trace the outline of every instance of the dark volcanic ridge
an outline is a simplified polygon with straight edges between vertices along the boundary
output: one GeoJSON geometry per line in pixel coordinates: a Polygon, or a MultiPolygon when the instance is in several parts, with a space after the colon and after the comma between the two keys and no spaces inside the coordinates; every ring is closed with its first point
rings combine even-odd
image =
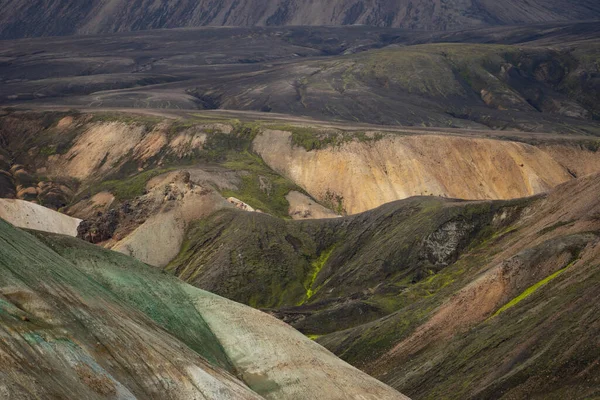
{"type": "Polygon", "coordinates": [[[448,33],[372,27],[206,28],[150,31],[94,36],[6,41],[0,54],[0,103],[7,105],[64,105],[74,107],[152,108],[236,110],[286,114],[325,120],[408,126],[511,130],[589,134],[597,134],[600,102],[599,24],[595,22],[542,24],[525,27],[497,27],[448,33]]]}
{"type": "Polygon", "coordinates": [[[500,2],[488,0],[337,0],[316,2],[304,0],[200,0],[179,0],[159,3],[148,0],[133,2],[123,0],[109,1],[91,0],[73,3],[69,0],[7,0],[0,11],[0,38],[12,38],[121,32],[165,28],[211,26],[247,26],[334,25],[364,25],[429,30],[452,30],[475,27],[558,21],[570,21],[596,18],[600,17],[600,5],[595,0],[579,0],[567,2],[556,0],[531,0],[527,2],[512,0],[500,2]]]}

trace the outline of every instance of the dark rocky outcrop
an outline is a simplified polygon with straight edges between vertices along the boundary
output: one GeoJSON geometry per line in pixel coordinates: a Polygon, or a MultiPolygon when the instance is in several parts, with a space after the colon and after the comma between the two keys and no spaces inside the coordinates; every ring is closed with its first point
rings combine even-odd
{"type": "Polygon", "coordinates": [[[100,243],[108,240],[112,238],[119,225],[120,217],[118,210],[112,209],[105,213],[98,213],[96,218],[82,221],[78,227],[77,232],[77,237],[94,244],[100,243]]]}

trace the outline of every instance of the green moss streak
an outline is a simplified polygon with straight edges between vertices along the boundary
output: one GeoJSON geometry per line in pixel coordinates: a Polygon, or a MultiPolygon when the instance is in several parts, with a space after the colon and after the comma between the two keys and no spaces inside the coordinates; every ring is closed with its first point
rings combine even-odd
{"type": "Polygon", "coordinates": [[[540,287],[544,286],[559,276],[567,270],[575,261],[573,261],[566,266],[562,269],[554,273],[533,285],[528,288],[523,292],[512,300],[499,309],[492,317],[492,318],[513,307],[536,292],[540,287]]]}
{"type": "Polygon", "coordinates": [[[303,304],[307,301],[317,292],[319,288],[314,289],[313,287],[319,274],[325,265],[327,261],[331,255],[335,247],[333,247],[328,250],[322,252],[318,259],[312,262],[313,271],[309,278],[309,284],[307,285],[306,298],[299,305],[303,304]]]}

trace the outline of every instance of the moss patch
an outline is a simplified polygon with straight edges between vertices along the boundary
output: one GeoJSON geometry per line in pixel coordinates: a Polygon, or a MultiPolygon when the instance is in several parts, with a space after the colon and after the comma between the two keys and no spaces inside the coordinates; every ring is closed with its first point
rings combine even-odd
{"type": "Polygon", "coordinates": [[[146,171],[125,179],[107,180],[96,186],[91,190],[91,194],[93,194],[105,191],[111,192],[117,200],[122,201],[132,199],[141,196],[145,193],[145,187],[149,180],[160,175],[174,170],[176,168],[164,168],[146,171]]]}
{"type": "Polygon", "coordinates": [[[318,150],[333,147],[337,147],[353,141],[363,142],[378,141],[385,137],[384,133],[378,132],[370,134],[363,131],[348,131],[336,129],[321,129],[314,127],[310,127],[290,125],[266,125],[269,129],[273,129],[290,132],[293,146],[301,147],[308,151],[318,150]]]}
{"type": "Polygon", "coordinates": [[[562,269],[559,270],[538,282],[528,288],[516,297],[503,306],[499,309],[493,314],[492,318],[497,316],[518,304],[536,292],[542,287],[546,285],[553,280],[565,272],[576,261],[572,261],[572,262],[562,269]]]}
{"type": "Polygon", "coordinates": [[[308,283],[306,287],[306,297],[301,304],[302,304],[311,299],[315,293],[319,288],[314,287],[316,281],[319,274],[329,259],[332,253],[335,248],[335,246],[321,253],[317,259],[311,263],[313,270],[309,276],[308,283]]]}

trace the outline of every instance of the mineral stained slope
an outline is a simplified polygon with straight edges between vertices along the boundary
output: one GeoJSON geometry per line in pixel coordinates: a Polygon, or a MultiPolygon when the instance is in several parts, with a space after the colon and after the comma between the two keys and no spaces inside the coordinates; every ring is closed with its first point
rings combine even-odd
{"type": "Polygon", "coordinates": [[[74,4],[68,0],[43,0],[34,2],[21,0],[10,0],[3,5],[0,15],[1,37],[8,38],[115,32],[136,30],[210,25],[217,26],[292,25],[345,25],[360,24],[417,29],[435,29],[442,30],[470,27],[597,18],[600,14],[600,8],[594,0],[580,0],[567,3],[554,0],[533,0],[525,3],[517,0],[504,1],[501,6],[490,0],[454,0],[445,2],[433,0],[402,1],[384,0],[339,0],[323,2],[300,0],[254,0],[241,2],[233,0],[204,1],[181,0],[159,3],[149,0],[133,3],[123,0],[102,1],[91,0],[74,4]]]}
{"type": "Polygon", "coordinates": [[[508,230],[461,257],[456,264],[458,275],[449,284],[448,291],[440,290],[387,318],[323,339],[347,359],[359,360],[365,370],[417,398],[436,398],[452,392],[458,398],[497,398],[499,392],[503,398],[593,398],[598,396],[600,384],[597,357],[600,345],[597,339],[600,328],[598,303],[592,299],[599,297],[600,263],[600,200],[600,176],[596,174],[560,186],[550,194],[536,200],[508,230]],[[460,270],[483,260],[485,267],[475,267],[471,280],[459,290],[460,270]],[[433,305],[418,324],[406,326],[404,319],[411,310],[425,310],[433,305]],[[361,351],[369,341],[377,349],[376,354],[361,351]]]}
{"type": "Polygon", "coordinates": [[[194,288],[130,258],[69,237],[43,233],[30,234],[19,230],[0,219],[0,302],[2,369],[0,388],[6,398],[83,397],[93,399],[116,398],[161,398],[186,399],[198,397],[232,399],[312,399],[317,392],[320,398],[405,399],[401,394],[355,369],[280,321],[256,311],[194,288]],[[243,356],[239,352],[240,346],[247,346],[243,356]]]}
{"type": "Polygon", "coordinates": [[[228,362],[214,337],[206,327],[198,332],[198,338],[206,339],[205,356],[213,356],[214,366],[151,320],[148,316],[120,301],[116,296],[80,271],[72,264],[28,234],[17,230],[4,221],[0,221],[1,236],[0,263],[2,270],[0,285],[2,330],[2,390],[5,397],[29,399],[57,396],[65,398],[81,397],[95,399],[115,397],[128,399],[164,397],[178,399],[200,396],[214,397],[221,393],[228,398],[253,399],[260,398],[226,370],[228,362]]]}
{"type": "Polygon", "coordinates": [[[364,142],[356,141],[309,151],[301,146],[293,146],[290,132],[266,130],[253,141],[253,148],[271,168],[292,180],[318,200],[325,201],[333,197],[339,207],[349,214],[364,212],[389,202],[414,196],[435,196],[476,200],[521,198],[545,192],[556,186],[573,178],[574,165],[580,157],[587,157],[586,172],[600,170],[600,152],[589,151],[584,148],[569,149],[559,146],[548,146],[547,151],[524,143],[485,139],[433,135],[399,136],[364,142]]]}

